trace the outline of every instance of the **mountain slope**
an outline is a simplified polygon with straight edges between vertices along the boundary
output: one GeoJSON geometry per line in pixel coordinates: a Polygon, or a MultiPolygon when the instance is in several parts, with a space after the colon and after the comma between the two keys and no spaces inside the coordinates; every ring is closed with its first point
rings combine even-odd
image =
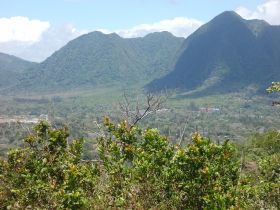
{"type": "Polygon", "coordinates": [[[180,55],[173,71],[161,78],[150,83],[145,87],[150,91],[156,91],[167,88],[204,93],[218,93],[236,91],[240,90],[245,87],[252,85],[257,86],[260,90],[269,85],[273,80],[280,80],[280,26],[272,26],[263,21],[257,20],[243,20],[240,16],[233,12],[224,12],[200,28],[185,40],[180,51],[180,55]]]}
{"type": "Polygon", "coordinates": [[[107,85],[134,85],[138,84],[142,85],[167,73],[170,69],[175,56],[184,39],[176,37],[167,32],[154,33],[142,38],[125,39],[115,34],[106,35],[100,32],[93,32],[82,36],[70,42],[35,68],[28,72],[22,80],[21,84],[17,88],[23,87],[27,89],[46,90],[59,90],[77,88],[93,87],[107,85]]]}
{"type": "Polygon", "coordinates": [[[0,89],[3,88],[5,88],[16,84],[22,73],[26,70],[36,65],[35,63],[23,60],[14,56],[9,55],[2,53],[0,53],[0,89]]]}

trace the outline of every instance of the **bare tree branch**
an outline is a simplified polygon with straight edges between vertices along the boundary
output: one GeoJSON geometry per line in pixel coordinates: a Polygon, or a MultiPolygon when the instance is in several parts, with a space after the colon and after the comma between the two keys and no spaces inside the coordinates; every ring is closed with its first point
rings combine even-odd
{"type": "Polygon", "coordinates": [[[180,135],[179,144],[181,147],[182,142],[184,138],[185,132],[187,125],[187,123],[185,123],[185,125],[183,129],[184,130],[180,129],[180,135]]]}
{"type": "Polygon", "coordinates": [[[128,97],[125,92],[123,95],[124,101],[119,103],[119,108],[122,113],[123,117],[127,122],[129,124],[130,128],[132,128],[144,118],[151,114],[155,113],[163,108],[163,106],[166,101],[168,97],[168,93],[155,95],[156,94],[149,93],[145,96],[145,100],[141,104],[141,102],[138,96],[137,96],[133,106],[132,102],[128,99],[128,97]]]}

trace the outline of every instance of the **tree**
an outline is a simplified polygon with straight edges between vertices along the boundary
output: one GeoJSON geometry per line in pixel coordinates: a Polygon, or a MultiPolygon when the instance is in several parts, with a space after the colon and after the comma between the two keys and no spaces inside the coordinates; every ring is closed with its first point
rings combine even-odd
{"type": "Polygon", "coordinates": [[[275,91],[279,92],[280,90],[280,82],[272,82],[271,86],[270,86],[266,89],[268,93],[271,93],[275,91]]]}
{"type": "Polygon", "coordinates": [[[165,92],[167,93],[161,94],[156,95],[151,93],[148,93],[145,98],[144,103],[140,101],[138,97],[137,98],[135,104],[132,104],[128,97],[125,93],[123,95],[124,101],[119,103],[119,108],[122,114],[123,119],[127,122],[130,127],[133,127],[146,117],[149,115],[161,110],[168,97],[171,93],[165,92]]]}
{"type": "MultiPolygon", "coordinates": [[[[270,86],[265,90],[269,93],[278,92],[280,91],[280,82],[272,82],[271,86],[270,86]]],[[[273,106],[278,105],[280,105],[280,101],[273,101],[272,104],[273,106]]]]}

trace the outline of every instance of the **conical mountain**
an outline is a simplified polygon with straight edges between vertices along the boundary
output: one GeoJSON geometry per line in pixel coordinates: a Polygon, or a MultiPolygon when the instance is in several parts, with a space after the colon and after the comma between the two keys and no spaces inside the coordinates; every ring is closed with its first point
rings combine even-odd
{"type": "Polygon", "coordinates": [[[6,88],[10,86],[15,85],[23,72],[28,69],[36,65],[35,63],[24,60],[14,56],[2,53],[0,53],[0,89],[2,88],[6,88]]]}
{"type": "Polygon", "coordinates": [[[167,32],[163,32],[150,34],[142,38],[134,38],[128,39],[122,38],[116,34],[104,34],[100,32],[92,32],[81,36],[70,42],[47,59],[38,66],[25,75],[18,87],[23,87],[28,90],[58,90],[76,88],[80,88],[115,85],[143,85],[150,81],[167,73],[170,67],[176,53],[184,40],[183,38],[178,38],[167,32]]]}
{"type": "Polygon", "coordinates": [[[185,40],[180,51],[180,54],[173,71],[161,78],[152,82],[146,86],[149,91],[156,91],[164,89],[179,89],[185,91],[189,91],[206,94],[213,93],[222,93],[236,91],[252,85],[260,90],[265,88],[273,81],[280,80],[280,26],[272,26],[261,20],[244,20],[239,15],[234,12],[224,12],[200,28],[185,40]]]}

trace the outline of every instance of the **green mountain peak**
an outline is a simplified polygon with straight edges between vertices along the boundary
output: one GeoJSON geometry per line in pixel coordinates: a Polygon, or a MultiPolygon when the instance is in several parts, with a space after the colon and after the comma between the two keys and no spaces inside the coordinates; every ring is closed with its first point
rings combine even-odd
{"type": "Polygon", "coordinates": [[[158,91],[164,89],[180,89],[192,93],[199,93],[203,94],[227,92],[242,90],[242,88],[252,85],[264,90],[272,81],[280,79],[280,28],[277,26],[272,26],[261,20],[244,20],[239,15],[230,11],[222,13],[200,28],[185,40],[180,50],[180,54],[173,71],[159,79],[152,82],[146,86],[148,91],[158,91]]]}

